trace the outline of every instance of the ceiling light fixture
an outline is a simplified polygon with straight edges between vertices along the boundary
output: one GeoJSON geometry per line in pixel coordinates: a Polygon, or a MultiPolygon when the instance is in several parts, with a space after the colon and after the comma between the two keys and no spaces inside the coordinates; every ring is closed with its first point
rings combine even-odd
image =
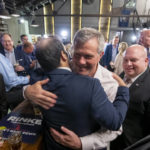
{"type": "Polygon", "coordinates": [[[35,14],[34,9],[33,7],[32,16],[32,20],[30,26],[33,27],[39,27],[39,24],[35,21],[34,17],[35,19],[35,14]]]}
{"type": "Polygon", "coordinates": [[[12,14],[10,14],[14,17],[18,17],[21,16],[17,13],[18,12],[14,10],[12,14]]]}
{"type": "Polygon", "coordinates": [[[39,27],[39,23],[38,25],[35,20],[32,20],[30,26],[33,27],[39,27]]]}
{"type": "Polygon", "coordinates": [[[0,0],[0,18],[5,19],[10,19],[11,18],[9,13],[5,8],[5,4],[3,0],[0,0]]]}
{"type": "Polygon", "coordinates": [[[13,6],[14,10],[12,11],[11,15],[15,17],[19,17],[21,15],[17,12],[15,0],[13,2],[13,6]]]}

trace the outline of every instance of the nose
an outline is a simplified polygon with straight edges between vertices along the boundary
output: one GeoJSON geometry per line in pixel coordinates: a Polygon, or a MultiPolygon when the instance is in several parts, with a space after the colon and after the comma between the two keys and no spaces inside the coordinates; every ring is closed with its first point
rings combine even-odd
{"type": "Polygon", "coordinates": [[[79,60],[79,63],[82,64],[86,64],[86,61],[84,57],[82,55],[79,60]]]}
{"type": "Polygon", "coordinates": [[[132,63],[129,59],[127,62],[128,67],[129,66],[133,64],[132,63]]]}

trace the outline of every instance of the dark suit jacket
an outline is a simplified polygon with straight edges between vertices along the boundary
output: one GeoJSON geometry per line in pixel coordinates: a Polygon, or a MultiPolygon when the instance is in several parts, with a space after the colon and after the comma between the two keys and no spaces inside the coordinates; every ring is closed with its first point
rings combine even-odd
{"type": "Polygon", "coordinates": [[[46,150],[52,150],[67,149],[56,143],[50,135],[49,128],[52,127],[60,131],[60,126],[64,126],[75,132],[79,136],[84,136],[93,132],[99,129],[101,124],[102,125],[109,129],[116,130],[118,129],[122,122],[124,117],[125,117],[125,113],[127,109],[128,89],[124,87],[120,87],[117,96],[117,101],[113,102],[116,110],[108,99],[98,79],[96,79],[79,75],[75,75],[75,74],[67,70],[61,69],[57,69],[49,73],[46,75],[50,78],[50,82],[44,86],[44,89],[51,91],[57,95],[58,97],[55,107],[51,108],[47,110],[42,109],[43,114],[45,122],[45,135],[44,135],[46,143],[46,150]],[[125,95],[122,97],[121,95],[125,95]],[[124,101],[123,103],[120,101],[124,101]]]}
{"type": "Polygon", "coordinates": [[[18,46],[17,44],[16,49],[19,51],[23,50],[23,45],[21,44],[19,45],[18,46]]]}
{"type": "MultiPolygon", "coordinates": [[[[18,50],[14,48],[14,50],[16,61],[18,60],[20,65],[24,67],[26,72],[29,73],[30,69],[30,65],[31,63],[29,59],[24,53],[22,50],[18,50]]],[[[5,53],[4,49],[0,49],[0,53],[4,55],[5,57],[5,53]]]]}
{"type": "MultiPolygon", "coordinates": [[[[34,48],[33,52],[30,54],[28,54],[32,60],[36,60],[35,51],[37,50],[34,48]]],[[[17,51],[22,51],[26,54],[23,49],[23,45],[21,45],[23,44],[19,45],[16,47],[17,51]]]]}
{"type": "Polygon", "coordinates": [[[2,75],[0,73],[0,119],[6,115],[7,115],[7,103],[6,98],[5,87],[2,75]]]}
{"type": "Polygon", "coordinates": [[[125,120],[123,124],[123,134],[120,136],[114,141],[111,144],[114,148],[110,149],[112,150],[119,150],[127,147],[131,145],[141,139],[150,134],[150,69],[148,68],[141,76],[137,78],[135,82],[131,85],[129,89],[130,95],[130,99],[129,106],[125,120]],[[113,146],[117,146],[117,147],[115,147],[113,146]],[[120,147],[121,145],[121,148],[118,148],[120,147]]]}
{"type": "MultiPolygon", "coordinates": [[[[103,58],[103,64],[105,67],[106,65],[109,70],[110,67],[110,62],[112,59],[112,53],[113,45],[112,44],[108,44],[105,49],[105,52],[103,58]]],[[[118,45],[117,47],[117,54],[118,52],[118,45]]]]}

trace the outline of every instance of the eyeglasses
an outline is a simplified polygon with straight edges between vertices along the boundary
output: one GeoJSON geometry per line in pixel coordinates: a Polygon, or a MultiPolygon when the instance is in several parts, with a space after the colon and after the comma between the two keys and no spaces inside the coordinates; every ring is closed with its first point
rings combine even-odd
{"type": "Polygon", "coordinates": [[[3,43],[11,43],[13,41],[9,40],[2,40],[3,43]]]}

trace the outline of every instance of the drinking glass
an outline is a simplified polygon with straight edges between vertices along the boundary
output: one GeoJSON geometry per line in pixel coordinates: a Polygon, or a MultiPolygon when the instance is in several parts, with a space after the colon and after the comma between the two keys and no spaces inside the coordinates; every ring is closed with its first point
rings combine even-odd
{"type": "Polygon", "coordinates": [[[3,130],[0,130],[0,147],[2,147],[4,142],[3,139],[3,130]]]}
{"type": "Polygon", "coordinates": [[[14,63],[14,68],[18,66],[19,66],[19,61],[17,59],[15,65],[14,63]]]}
{"type": "Polygon", "coordinates": [[[20,131],[14,131],[16,132],[12,132],[10,136],[8,137],[8,141],[10,149],[11,150],[21,150],[21,148],[22,136],[20,131]]]}
{"type": "Polygon", "coordinates": [[[3,130],[0,130],[0,137],[4,136],[3,135],[3,130]]]}

